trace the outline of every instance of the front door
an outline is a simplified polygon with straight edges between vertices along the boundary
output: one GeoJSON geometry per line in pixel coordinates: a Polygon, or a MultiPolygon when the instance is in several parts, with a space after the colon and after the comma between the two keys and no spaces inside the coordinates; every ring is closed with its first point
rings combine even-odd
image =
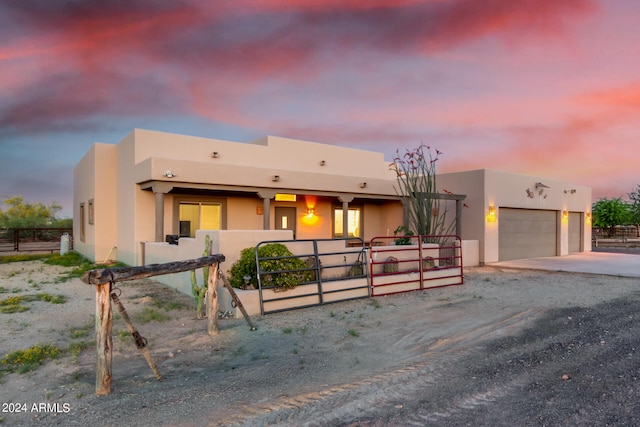
{"type": "Polygon", "coordinates": [[[275,230],[291,230],[293,233],[293,237],[295,240],[296,230],[296,221],[297,223],[296,208],[294,207],[275,207],[275,230]]]}

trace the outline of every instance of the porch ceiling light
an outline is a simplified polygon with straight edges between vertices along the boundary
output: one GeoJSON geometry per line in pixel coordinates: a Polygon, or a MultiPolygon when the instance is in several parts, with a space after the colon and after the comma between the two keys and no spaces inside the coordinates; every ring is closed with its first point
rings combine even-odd
{"type": "Polygon", "coordinates": [[[172,178],[178,176],[171,171],[172,170],[168,170],[164,172],[163,176],[167,178],[172,178]]]}

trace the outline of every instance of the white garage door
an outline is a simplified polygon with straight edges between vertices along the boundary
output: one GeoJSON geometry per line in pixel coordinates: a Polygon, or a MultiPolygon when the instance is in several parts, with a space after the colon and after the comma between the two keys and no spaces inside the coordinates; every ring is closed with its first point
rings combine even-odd
{"type": "Polygon", "coordinates": [[[582,214],[579,212],[569,212],[568,225],[569,253],[574,253],[581,252],[582,232],[582,214]]]}
{"type": "Polygon", "coordinates": [[[499,261],[540,257],[557,256],[557,212],[548,210],[537,210],[504,208],[500,207],[499,212],[499,261]]]}

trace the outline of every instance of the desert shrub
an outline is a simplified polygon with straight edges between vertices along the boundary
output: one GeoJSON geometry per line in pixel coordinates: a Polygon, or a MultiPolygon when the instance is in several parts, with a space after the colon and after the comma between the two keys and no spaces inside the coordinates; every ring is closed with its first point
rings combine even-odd
{"type": "Polygon", "coordinates": [[[3,358],[0,363],[6,371],[23,373],[34,370],[48,359],[56,359],[60,353],[60,348],[57,347],[51,344],[41,344],[22,350],[17,350],[7,354],[3,358]]]}
{"type": "Polygon", "coordinates": [[[394,237],[398,236],[394,241],[394,245],[412,245],[411,237],[415,234],[409,228],[403,225],[399,225],[393,233],[394,237]]]}
{"type": "Polygon", "coordinates": [[[12,255],[0,256],[0,264],[4,264],[16,262],[21,262],[38,260],[47,259],[53,256],[49,254],[18,254],[12,255]]]}
{"type": "Polygon", "coordinates": [[[53,265],[66,266],[64,267],[80,266],[84,264],[90,264],[91,262],[86,258],[79,253],[74,251],[70,251],[63,255],[55,254],[49,257],[45,262],[46,264],[53,265]]]}
{"type": "MultiPolygon", "coordinates": [[[[294,257],[293,255],[285,245],[278,243],[271,243],[259,247],[258,254],[260,258],[277,258],[261,260],[260,270],[274,272],[262,276],[262,284],[266,287],[293,288],[299,284],[312,280],[312,271],[308,270],[308,266],[304,260],[294,257]]],[[[240,257],[233,265],[229,271],[230,275],[229,281],[232,286],[236,288],[245,288],[245,277],[250,277],[248,284],[258,288],[256,259],[255,258],[255,248],[251,247],[242,250],[240,257]]]]}
{"type": "Polygon", "coordinates": [[[74,267],[71,271],[58,278],[58,280],[63,282],[71,279],[80,277],[87,271],[95,269],[119,267],[127,266],[125,263],[119,262],[108,264],[96,264],[91,261],[77,252],[71,251],[63,255],[53,255],[47,258],[44,262],[50,265],[57,265],[67,267],[74,267]]]}

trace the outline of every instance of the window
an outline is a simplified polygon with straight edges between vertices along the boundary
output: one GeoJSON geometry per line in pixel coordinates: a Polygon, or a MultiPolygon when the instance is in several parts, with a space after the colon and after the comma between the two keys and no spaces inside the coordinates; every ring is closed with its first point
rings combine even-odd
{"type": "Polygon", "coordinates": [[[81,202],[80,207],[79,216],[80,240],[85,243],[85,204],[81,202]]]}
{"type": "Polygon", "coordinates": [[[195,237],[195,232],[200,229],[209,230],[218,230],[222,229],[222,203],[209,203],[187,202],[180,202],[179,208],[180,235],[184,237],[195,237]]]}
{"type": "Polygon", "coordinates": [[[344,236],[343,229],[343,208],[335,206],[333,210],[334,224],[333,231],[334,229],[334,237],[338,238],[342,237],[362,237],[362,222],[363,218],[362,211],[362,207],[349,207],[347,215],[348,230],[348,235],[344,236]]]}
{"type": "Polygon", "coordinates": [[[91,198],[88,202],[88,223],[90,224],[94,224],[94,200],[92,199],[91,198]]]}

